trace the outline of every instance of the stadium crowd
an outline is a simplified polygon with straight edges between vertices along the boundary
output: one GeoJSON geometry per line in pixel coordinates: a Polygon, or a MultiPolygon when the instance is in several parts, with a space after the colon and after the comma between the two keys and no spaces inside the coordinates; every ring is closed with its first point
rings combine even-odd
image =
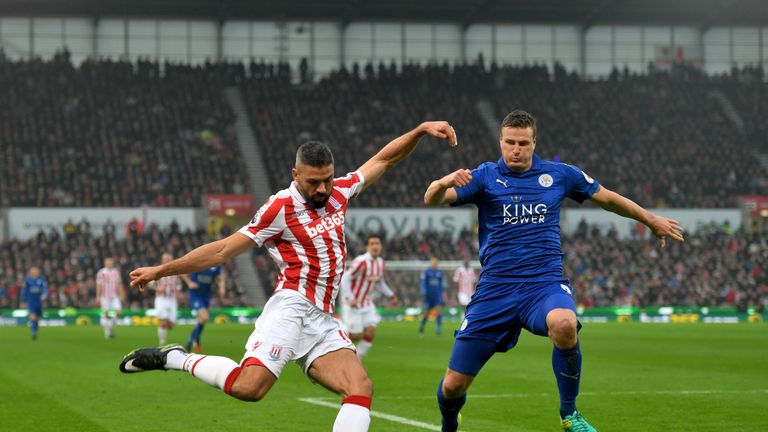
{"type": "MultiPolygon", "coordinates": [[[[457,128],[460,146],[452,150],[435,141],[422,144],[409,159],[353,203],[362,207],[421,207],[422,193],[429,181],[459,167],[475,167],[479,162],[498,159],[497,122],[512,108],[524,108],[539,118],[537,154],[577,165],[609,187],[649,207],[733,207],[741,194],[766,194],[768,181],[754,154],[768,132],[765,75],[761,68],[734,69],[730,74],[712,77],[684,67],[638,74],[618,70],[601,80],[587,80],[556,65],[552,71],[542,66],[500,66],[480,61],[464,65],[352,65],[313,83],[304,67],[295,80],[288,65],[261,62],[190,65],[90,60],[75,68],[65,50],[51,60],[10,60],[0,53],[0,206],[200,206],[204,193],[248,193],[247,175],[236,144],[233,113],[223,97],[223,86],[239,85],[244,94],[252,126],[270,161],[267,165],[274,190],[287,186],[297,146],[311,138],[328,142],[335,151],[337,175],[355,169],[391,139],[426,119],[449,119],[457,128]],[[725,95],[744,122],[742,132],[717,95],[725,95]],[[490,119],[483,117],[477,103],[490,101],[490,119]]],[[[765,307],[768,295],[765,238],[723,228],[704,230],[660,252],[647,238],[623,239],[587,228],[563,239],[566,273],[575,286],[579,302],[585,305],[727,305],[765,307]]],[[[120,241],[110,232],[93,233],[83,220],[67,226],[66,234],[42,233],[28,241],[11,240],[0,244],[0,307],[16,307],[20,280],[30,265],[39,265],[50,280],[52,306],[94,306],[94,275],[105,255],[115,255],[122,269],[158,260],[160,250],[184,251],[206,240],[203,234],[151,226],[120,241]]],[[[434,255],[443,261],[477,257],[477,239],[466,231],[456,240],[435,232],[386,239],[385,257],[394,260],[425,260],[434,255]]],[[[418,272],[392,271],[391,283],[405,304],[418,304],[418,272]]],[[[276,270],[263,250],[253,254],[265,287],[274,285],[276,270]]],[[[231,279],[226,304],[243,304],[236,277],[231,279]]],[[[132,291],[129,307],[143,307],[152,299],[132,291]]],[[[349,244],[351,257],[363,250],[354,238],[349,244]]]]}
{"type": "MultiPolygon", "coordinates": [[[[19,294],[29,267],[38,266],[42,275],[46,277],[50,291],[46,306],[56,308],[74,307],[79,308],[98,308],[95,277],[98,270],[103,267],[104,258],[113,257],[123,279],[124,286],[128,288],[128,272],[137,267],[159,263],[161,254],[166,251],[178,256],[209,240],[205,231],[181,231],[176,223],[162,229],[154,224],[144,227],[131,223],[127,224],[126,237],[120,239],[112,223],[105,224],[102,232],[93,232],[87,219],[75,223],[71,221],[65,226],[63,235],[56,230],[48,232],[39,232],[37,236],[26,241],[12,240],[0,243],[0,308],[15,308],[19,306],[19,294]]],[[[224,269],[227,285],[226,298],[213,297],[214,306],[243,306],[247,302],[234,263],[227,262],[224,269]]],[[[137,309],[152,307],[155,294],[150,290],[126,289],[124,308],[137,309]]],[[[181,295],[179,307],[186,307],[187,296],[181,295]]]]}
{"type": "Polygon", "coordinates": [[[510,109],[523,108],[539,117],[538,152],[542,157],[574,163],[613,189],[649,207],[727,207],[736,205],[737,195],[758,193],[768,188],[768,181],[753,154],[759,143],[764,144],[766,86],[761,68],[735,69],[731,74],[711,77],[686,67],[638,74],[618,70],[601,80],[587,80],[556,65],[552,71],[543,66],[499,66],[482,61],[464,65],[368,64],[342,68],[313,84],[305,67],[293,72],[287,64],[259,63],[210,63],[198,66],[140,61],[88,60],[75,68],[65,50],[51,60],[11,60],[0,54],[0,167],[6,175],[0,177],[0,206],[199,206],[205,193],[248,193],[247,175],[237,147],[233,113],[222,95],[226,85],[240,85],[259,144],[266,150],[273,189],[286,186],[297,146],[311,138],[328,142],[335,151],[339,174],[355,169],[386,142],[426,119],[447,119],[458,128],[460,146],[456,149],[438,148],[436,142],[424,144],[383,183],[360,197],[356,206],[420,207],[422,190],[433,179],[459,167],[475,167],[479,162],[497,159],[496,124],[510,109]],[[715,94],[725,95],[746,124],[743,134],[715,94]],[[477,105],[487,99],[493,108],[485,122],[477,105]]]}
{"type": "Polygon", "coordinates": [[[537,151],[542,157],[576,164],[620,193],[626,194],[647,207],[736,207],[738,195],[755,193],[768,188],[768,180],[753,156],[758,142],[764,140],[764,103],[765,82],[754,82],[740,91],[723,92],[736,98],[739,111],[760,119],[762,127],[742,136],[714,94],[722,85],[738,90],[739,74],[723,77],[708,77],[681,67],[668,71],[653,70],[641,75],[618,70],[602,80],[586,80],[557,65],[551,73],[545,66],[487,66],[480,62],[473,65],[407,65],[399,70],[390,65],[343,68],[313,85],[292,83],[287,77],[246,79],[244,86],[253,125],[261,144],[277,163],[270,165],[274,185],[285,184],[285,166],[290,166],[298,144],[311,139],[328,142],[335,150],[339,171],[353,170],[389,140],[425,119],[449,119],[457,128],[460,145],[456,152],[423,144],[389,179],[359,198],[357,206],[419,207],[423,190],[430,181],[460,167],[474,168],[479,162],[498,159],[497,124],[511,109],[524,108],[539,118],[537,151]],[[494,114],[485,124],[476,106],[483,99],[490,100],[494,114]]]}
{"type": "Polygon", "coordinates": [[[236,136],[232,126],[234,115],[222,96],[223,80],[231,75],[230,68],[213,65],[191,66],[140,61],[136,64],[123,61],[88,60],[78,67],[73,66],[66,51],[47,61],[36,59],[12,61],[0,53],[0,172],[0,206],[92,206],[105,207],[149,205],[157,207],[196,207],[202,205],[202,195],[208,193],[244,193],[249,189],[245,169],[236,144],[236,136]]]}
{"type": "MultiPolygon", "coordinates": [[[[768,307],[768,238],[758,233],[750,234],[733,229],[726,224],[712,224],[687,235],[684,244],[673,242],[663,249],[659,248],[656,240],[649,237],[647,232],[638,234],[631,238],[619,238],[614,230],[603,232],[582,222],[579,230],[571,235],[563,235],[564,273],[574,286],[577,303],[584,306],[735,306],[742,310],[752,307],[762,310],[768,307]]],[[[422,232],[389,239],[385,237],[383,257],[388,260],[428,260],[432,255],[443,261],[450,260],[476,259],[478,243],[476,234],[465,230],[454,240],[450,235],[433,232],[422,232]]],[[[390,270],[384,276],[404,306],[421,306],[419,279],[422,270],[390,270]]],[[[278,270],[267,256],[257,252],[257,267],[265,286],[274,286],[278,270]]],[[[448,291],[448,305],[456,306],[456,286],[451,282],[452,270],[445,272],[448,291]]],[[[361,242],[350,237],[348,254],[352,257],[364,252],[361,242]]],[[[361,233],[355,238],[364,239],[365,235],[361,233]]]]}

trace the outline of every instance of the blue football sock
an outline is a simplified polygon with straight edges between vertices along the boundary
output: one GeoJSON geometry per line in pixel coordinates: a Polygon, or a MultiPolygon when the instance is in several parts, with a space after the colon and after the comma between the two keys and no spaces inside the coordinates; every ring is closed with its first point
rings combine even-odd
{"type": "Polygon", "coordinates": [[[194,328],[188,340],[188,346],[192,346],[192,344],[197,342],[200,330],[200,324],[198,323],[194,328]]]}
{"type": "Polygon", "coordinates": [[[424,316],[420,324],[419,331],[421,333],[423,333],[425,327],[429,319],[428,312],[425,312],[424,316]]]}
{"type": "Polygon", "coordinates": [[[458,416],[459,412],[465,403],[466,401],[466,394],[464,394],[460,397],[455,399],[447,399],[442,391],[443,381],[441,378],[437,391],[437,398],[438,404],[442,417],[442,431],[447,432],[455,432],[458,428],[458,416]]]}
{"type": "Polygon", "coordinates": [[[31,332],[33,336],[37,336],[38,332],[39,322],[37,321],[31,321],[30,326],[31,332]]]}
{"type": "Polygon", "coordinates": [[[198,323],[196,328],[197,331],[196,337],[195,340],[198,346],[201,345],[201,338],[200,338],[205,326],[206,325],[202,323],[198,323]],[[198,329],[199,327],[199,330],[197,330],[198,329]]]}
{"type": "Polygon", "coordinates": [[[576,346],[570,349],[561,349],[555,346],[553,349],[552,360],[552,364],[560,395],[560,415],[562,419],[571,414],[576,410],[576,398],[578,394],[581,375],[582,358],[579,341],[576,346]]]}
{"type": "Polygon", "coordinates": [[[441,334],[442,324],[442,314],[438,314],[436,318],[437,331],[436,329],[437,336],[441,334]]]}

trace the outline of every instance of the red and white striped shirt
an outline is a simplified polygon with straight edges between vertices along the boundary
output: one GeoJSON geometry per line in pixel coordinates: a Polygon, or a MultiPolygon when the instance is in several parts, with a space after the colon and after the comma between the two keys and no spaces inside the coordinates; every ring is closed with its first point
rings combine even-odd
{"type": "Polygon", "coordinates": [[[181,281],[179,276],[175,275],[172,275],[161,278],[157,280],[155,288],[157,297],[164,297],[174,299],[176,298],[176,294],[179,289],[181,285],[181,281]]]}
{"type": "Polygon", "coordinates": [[[395,294],[386,283],[383,278],[383,274],[385,267],[385,261],[380,257],[373,258],[368,252],[355,258],[347,272],[345,274],[342,283],[344,291],[344,297],[347,301],[354,299],[359,307],[367,307],[373,305],[372,297],[374,292],[378,290],[387,297],[391,297],[395,294]]]}
{"type": "Polygon", "coordinates": [[[111,299],[119,297],[119,288],[121,285],[121,278],[119,270],[115,268],[108,268],[104,267],[97,272],[96,279],[97,286],[101,286],[100,297],[104,299],[111,299]]]}
{"type": "Polygon", "coordinates": [[[475,283],[477,279],[475,270],[470,267],[468,268],[464,267],[460,267],[455,270],[453,277],[453,281],[457,283],[458,289],[458,294],[463,294],[467,296],[467,298],[471,297],[475,290],[475,283]]]}
{"type": "Polygon", "coordinates": [[[363,189],[364,179],[360,172],[354,172],[333,181],[333,190],[325,208],[315,209],[306,202],[294,183],[287,189],[282,190],[270,197],[247,225],[238,231],[248,236],[259,246],[265,245],[279,269],[278,279],[274,293],[283,290],[294,290],[304,295],[319,308],[326,312],[332,312],[343,272],[346,256],[344,225],[348,201],[363,189]]]}

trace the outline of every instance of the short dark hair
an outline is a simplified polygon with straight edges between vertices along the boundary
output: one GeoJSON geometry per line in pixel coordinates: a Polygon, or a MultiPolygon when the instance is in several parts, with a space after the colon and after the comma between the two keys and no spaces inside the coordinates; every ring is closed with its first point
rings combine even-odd
{"type": "Polygon", "coordinates": [[[501,129],[506,127],[515,128],[524,128],[531,127],[533,134],[533,138],[537,137],[536,136],[536,121],[534,117],[526,111],[520,110],[514,110],[507,115],[504,119],[501,124],[501,129]]]}
{"type": "Polygon", "coordinates": [[[379,239],[383,243],[381,235],[377,234],[369,234],[366,238],[365,245],[367,246],[370,242],[371,239],[379,239]]]}
{"type": "Polygon", "coordinates": [[[334,163],[333,155],[329,147],[323,143],[318,141],[308,141],[299,147],[296,154],[296,165],[302,164],[317,167],[325,167],[334,163]]]}

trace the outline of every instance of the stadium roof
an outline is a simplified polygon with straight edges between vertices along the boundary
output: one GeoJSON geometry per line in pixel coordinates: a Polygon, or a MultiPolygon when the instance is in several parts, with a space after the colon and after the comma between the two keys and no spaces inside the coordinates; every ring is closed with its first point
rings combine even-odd
{"type": "Polygon", "coordinates": [[[242,19],[293,19],[331,20],[345,22],[365,20],[405,20],[462,22],[465,26],[475,22],[578,23],[587,26],[598,24],[668,24],[689,25],[704,28],[714,25],[768,25],[768,7],[765,0],[377,0],[134,0],[0,0],[0,16],[104,16],[202,18],[227,20],[242,19]]]}

